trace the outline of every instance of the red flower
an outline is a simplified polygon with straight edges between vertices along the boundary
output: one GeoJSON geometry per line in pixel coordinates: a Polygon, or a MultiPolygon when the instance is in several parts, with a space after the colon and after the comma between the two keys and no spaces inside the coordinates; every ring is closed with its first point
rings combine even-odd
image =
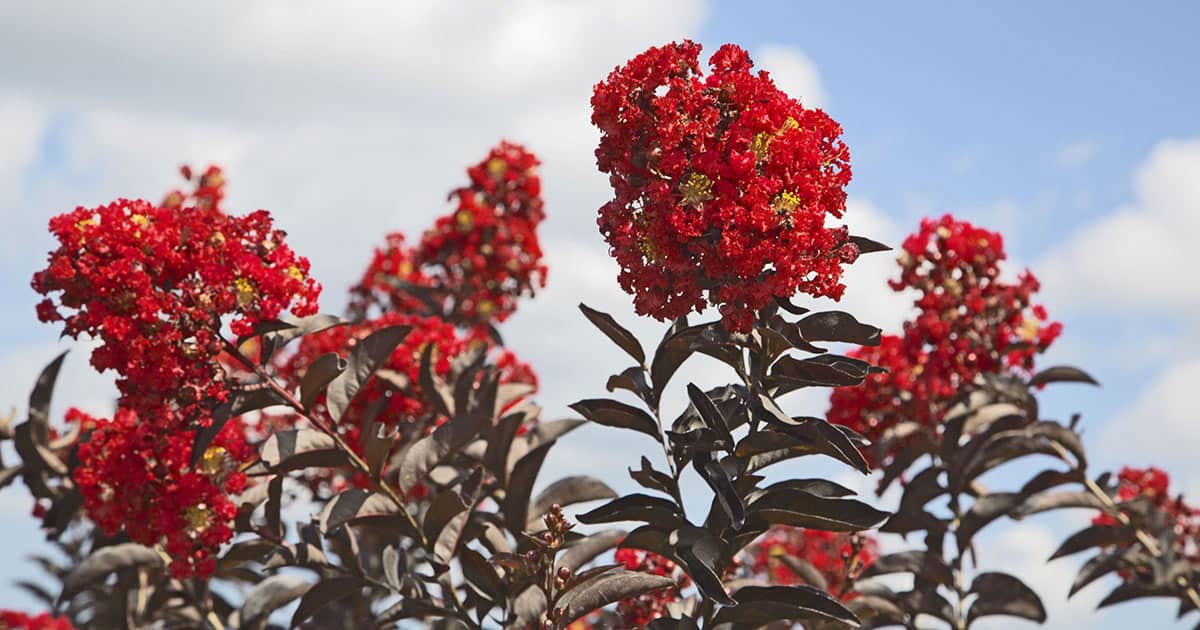
{"type": "Polygon", "coordinates": [[[844,599],[853,598],[852,581],[879,557],[877,541],[868,535],[853,535],[818,530],[786,527],[774,527],[746,550],[751,559],[746,565],[752,574],[772,584],[783,585],[805,584],[809,582],[794,571],[784,559],[789,557],[806,562],[824,578],[828,592],[844,599]]]}
{"type": "Polygon", "coordinates": [[[675,578],[677,581],[676,585],[618,601],[616,612],[621,616],[624,628],[643,628],[652,620],[669,615],[667,606],[680,598],[680,590],[690,585],[690,579],[669,559],[654,553],[635,549],[621,548],[615,552],[614,560],[628,570],[675,578]]]}
{"type": "Polygon", "coordinates": [[[102,341],[92,354],[92,364],[100,370],[117,371],[122,405],[152,417],[161,406],[175,406],[186,420],[193,420],[226,397],[226,386],[217,357],[221,350],[222,318],[230,319],[230,330],[237,335],[248,334],[258,322],[275,318],[287,310],[303,316],[315,312],[320,286],[308,276],[309,262],[293,253],[265,210],[234,218],[219,211],[219,171],[210,170],[193,196],[172,195],[173,203],[158,207],[144,201],[121,200],[93,209],[79,208],[51,219],[49,228],[61,245],[49,255],[48,268],[33,275],[33,288],[45,296],[57,295],[57,306],[49,298],[37,306],[42,321],[63,321],[63,334],[76,338],[84,334],[102,341]]]}
{"type": "Polygon", "coordinates": [[[609,175],[615,197],[600,209],[598,224],[621,268],[620,285],[633,296],[637,312],[668,320],[709,305],[719,306],[727,327],[743,331],[751,325],[755,312],[779,297],[788,297],[798,292],[840,298],[842,267],[859,255],[844,228],[826,228],[827,217],[840,218],[845,210],[845,187],[851,176],[848,151],[840,139],[841,127],[821,110],[805,108],[777,88],[766,72],[753,73],[749,55],[736,45],[723,45],[710,60],[711,74],[700,75],[697,44],[688,41],[647,49],[594,87],[592,120],[602,133],[596,153],[599,169],[609,175]]]}
{"type": "Polygon", "coordinates": [[[48,612],[31,615],[14,610],[0,609],[0,630],[75,630],[75,628],[66,617],[57,617],[48,612]]]}
{"type": "Polygon", "coordinates": [[[198,179],[194,193],[173,192],[159,207],[144,201],[121,200],[93,209],[79,208],[51,219],[50,229],[59,242],[46,269],[34,274],[33,287],[48,298],[36,307],[42,321],[62,321],[64,335],[99,339],[90,361],[99,370],[115,370],[120,393],[119,410],[112,420],[92,418],[73,409],[67,419],[80,424],[87,434],[78,448],[80,464],[72,474],[83,495],[88,516],[111,534],[124,529],[132,540],[147,545],[162,544],[173,557],[172,572],[179,577],[212,573],[216,550],[232,536],[230,525],[237,509],[227,496],[241,492],[247,480],[236,468],[252,457],[240,420],[231,420],[204,454],[196,471],[189,465],[195,428],[211,424],[213,407],[227,399],[229,384],[221,360],[224,344],[223,320],[233,335],[248,335],[259,322],[275,319],[285,311],[304,316],[316,311],[320,286],[308,276],[309,262],[291,250],[265,210],[234,218],[221,211],[224,180],[220,170],[212,166],[198,179]]]}
{"type": "Polygon", "coordinates": [[[1032,372],[1036,355],[1048,348],[1061,332],[1061,324],[1047,321],[1046,309],[1031,302],[1040,284],[1028,270],[1014,284],[1000,280],[999,263],[1006,259],[1001,236],[946,215],[937,220],[925,219],[919,231],[905,240],[900,262],[901,276],[890,283],[894,291],[916,290],[917,315],[905,324],[902,335],[884,335],[879,346],[856,349],[850,355],[888,369],[888,373],[872,374],[862,386],[835,389],[831,397],[829,421],[850,427],[878,444],[901,422],[913,422],[935,439],[950,400],[978,375],[1014,372],[1024,375],[1032,372]]]}
{"type": "MultiPolygon", "coordinates": [[[[1150,527],[1152,536],[1159,537],[1160,532],[1153,531],[1154,527],[1164,527],[1171,531],[1175,544],[1175,552],[1192,564],[1200,563],[1200,511],[1184,501],[1182,495],[1172,497],[1169,490],[1170,478],[1167,473],[1156,467],[1141,468],[1125,467],[1118,472],[1116,492],[1114,498],[1120,508],[1121,504],[1139,499],[1148,499],[1159,518],[1138,519],[1145,522],[1143,526],[1150,527]]],[[[1091,520],[1094,525],[1116,525],[1120,521],[1108,514],[1100,513],[1091,520]]],[[[1130,579],[1135,572],[1124,568],[1120,573],[1123,578],[1130,579]]],[[[1139,566],[1136,571],[1150,570],[1139,566]]]]}
{"type": "Polygon", "coordinates": [[[80,423],[89,436],[78,447],[79,464],[72,474],[84,498],[88,516],[110,535],[123,529],[133,541],[149,546],[161,544],[173,558],[171,570],[178,577],[210,574],[215,567],[212,559],[222,545],[230,540],[237,506],[228,497],[245,489],[247,477],[239,471],[240,465],[257,457],[256,451],[245,443],[243,426],[239,418],[230,419],[194,468],[190,465],[194,432],[179,430],[180,420],[164,409],[165,417],[144,418],[129,409],[120,409],[112,420],[94,418],[74,408],[67,413],[68,421],[80,423]]]}
{"type": "Polygon", "coordinates": [[[365,314],[371,306],[407,312],[430,312],[429,302],[436,305],[432,312],[458,324],[483,326],[504,320],[516,310],[517,299],[545,285],[546,267],[536,230],[544,215],[537,158],[519,145],[503,141],[481,162],[467,169],[471,184],[453,191],[450,196],[457,201],[455,211],[438,219],[413,250],[406,247],[401,233],[388,235],[388,247],[377,251],[356,291],[352,311],[365,314]]]}

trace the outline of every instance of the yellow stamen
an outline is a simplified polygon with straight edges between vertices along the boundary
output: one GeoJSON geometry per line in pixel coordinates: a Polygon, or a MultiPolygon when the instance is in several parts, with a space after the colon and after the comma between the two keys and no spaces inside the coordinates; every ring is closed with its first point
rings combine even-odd
{"type": "Polygon", "coordinates": [[[952,233],[950,229],[944,226],[942,226],[937,229],[936,233],[940,238],[944,239],[949,237],[952,233]]]}
{"type": "Polygon", "coordinates": [[[712,181],[707,177],[700,173],[691,173],[686,180],[679,188],[680,192],[683,196],[683,202],[688,205],[698,206],[703,202],[712,198],[712,181]]]}
{"type": "Polygon", "coordinates": [[[769,148],[773,135],[767,132],[760,132],[752,139],[751,148],[758,160],[765,160],[769,155],[769,148]]]}
{"type": "Polygon", "coordinates": [[[287,273],[290,277],[298,281],[302,281],[304,278],[304,274],[297,266],[293,265],[288,268],[287,273]]]}
{"type": "Polygon", "coordinates": [[[243,277],[239,277],[234,282],[234,287],[236,294],[237,302],[239,307],[244,308],[253,303],[257,296],[255,288],[251,281],[243,277]]]}
{"type": "Polygon", "coordinates": [[[1027,341],[1032,341],[1037,338],[1040,322],[1040,320],[1034,318],[1026,317],[1023,322],[1021,327],[1020,334],[1023,339],[1027,341]]]}
{"type": "Polygon", "coordinates": [[[225,470],[227,450],[220,446],[211,446],[204,451],[201,462],[201,471],[208,475],[216,475],[225,470]]]}
{"type": "Polygon", "coordinates": [[[494,157],[487,162],[486,167],[488,174],[494,178],[499,179],[505,175],[507,168],[507,163],[501,157],[494,157]]]}
{"type": "Polygon", "coordinates": [[[640,248],[646,259],[650,262],[657,262],[660,258],[660,253],[658,249],[650,239],[643,239],[640,244],[640,248]]]}
{"type": "Polygon", "coordinates": [[[183,515],[185,520],[188,524],[188,528],[193,531],[198,532],[202,531],[208,527],[210,519],[210,512],[204,504],[197,506],[192,506],[185,509],[183,515]]]}
{"type": "Polygon", "coordinates": [[[471,213],[465,210],[463,210],[456,213],[455,217],[456,223],[460,231],[467,232],[473,228],[473,217],[471,213]]]}
{"type": "Polygon", "coordinates": [[[943,285],[946,291],[956,298],[962,295],[962,287],[960,283],[953,278],[947,278],[943,285]]]}
{"type": "Polygon", "coordinates": [[[801,200],[795,193],[788,191],[784,191],[777,196],[773,202],[773,207],[779,214],[788,213],[796,209],[799,205],[801,200]]]}

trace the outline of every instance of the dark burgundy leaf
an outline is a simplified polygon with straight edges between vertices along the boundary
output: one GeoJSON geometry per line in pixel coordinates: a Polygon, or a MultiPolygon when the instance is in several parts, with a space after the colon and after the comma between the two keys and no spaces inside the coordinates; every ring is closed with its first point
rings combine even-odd
{"type": "Polygon", "coordinates": [[[646,625],[647,630],[700,630],[695,618],[689,617],[680,618],[664,617],[660,617],[651,621],[646,625]]]}
{"type": "Polygon", "coordinates": [[[862,236],[851,235],[848,240],[857,246],[860,254],[866,254],[892,250],[892,248],[886,245],[862,236]]]}
{"type": "Polygon", "coordinates": [[[648,523],[667,530],[674,529],[681,519],[677,506],[671,501],[639,493],[635,493],[617,498],[604,505],[576,517],[580,523],[593,524],[626,521],[639,521],[648,523]]]}
{"type": "Polygon", "coordinates": [[[558,565],[567,567],[574,572],[603,553],[613,548],[626,537],[626,532],[618,529],[610,529],[592,534],[571,544],[558,558],[558,565]]]}
{"type": "Polygon", "coordinates": [[[1030,387],[1035,387],[1046,384],[1056,382],[1081,382],[1096,385],[1100,385],[1093,377],[1084,371],[1078,368],[1070,366],[1054,366],[1040,371],[1031,377],[1028,383],[1030,387]]]}
{"type": "Polygon", "coordinates": [[[833,596],[820,589],[804,585],[791,586],[745,586],[735,592],[734,597],[739,605],[734,608],[722,608],[713,619],[715,624],[732,623],[742,627],[755,627],[764,626],[779,620],[806,621],[810,622],[833,621],[852,627],[860,627],[859,619],[833,596]]]}
{"type": "Polygon", "coordinates": [[[262,360],[267,361],[280,349],[289,342],[302,336],[319,332],[337,326],[348,323],[336,316],[325,314],[318,314],[300,318],[295,318],[287,316],[281,317],[281,321],[289,327],[265,333],[262,338],[262,360]]]}
{"type": "MultiPolygon", "coordinates": [[[[387,496],[359,488],[352,488],[336,496],[328,502],[317,518],[323,532],[328,533],[345,524],[368,518],[386,517],[398,514],[399,508],[387,496]]],[[[404,532],[411,535],[416,532],[404,532]]]]}
{"type": "Polygon", "coordinates": [[[617,389],[624,389],[632,392],[643,400],[652,401],[652,392],[648,384],[645,379],[645,373],[643,368],[639,366],[634,366],[624,370],[619,374],[610,376],[606,384],[607,391],[613,392],[617,389]]]}
{"type": "MultiPolygon", "coordinates": [[[[484,406],[489,409],[489,413],[481,413],[475,408],[471,412],[453,416],[435,429],[433,433],[420,439],[404,452],[399,465],[399,484],[403,492],[407,494],[417,483],[421,482],[430,471],[452,453],[460,449],[477,436],[486,428],[491,426],[491,402],[484,406]]],[[[481,389],[486,388],[494,392],[496,382],[494,378],[487,384],[481,385],[481,389]]]]}
{"type": "Polygon", "coordinates": [[[422,352],[419,374],[419,380],[421,391],[426,399],[441,416],[452,416],[456,410],[452,394],[447,386],[438,375],[434,373],[434,367],[432,355],[435,345],[427,343],[422,352]]]}
{"type": "Polygon", "coordinates": [[[333,438],[320,431],[313,429],[291,429],[275,432],[265,441],[260,449],[260,456],[264,464],[270,468],[274,468],[295,455],[307,452],[331,449],[335,447],[335,442],[333,438]]]}
{"type": "Polygon", "coordinates": [[[786,298],[776,297],[774,302],[782,309],[794,315],[802,315],[809,312],[810,309],[796,305],[786,298]]]}
{"type": "Polygon", "coordinates": [[[581,303],[579,307],[588,320],[598,328],[616,344],[640,364],[645,363],[645,353],[637,339],[626,329],[619,324],[608,314],[593,309],[581,303]]]}
{"type": "Polygon", "coordinates": [[[336,352],[332,352],[322,355],[314,360],[305,372],[300,382],[301,403],[306,409],[310,408],[313,402],[336,377],[346,368],[346,364],[336,352]]]}
{"type": "Polygon", "coordinates": [[[1111,605],[1135,599],[1149,597],[1171,597],[1176,595],[1174,585],[1158,583],[1146,583],[1134,581],[1128,581],[1122,583],[1112,591],[1098,604],[1096,608],[1104,608],[1111,605]]]}
{"type": "Polygon", "coordinates": [[[399,435],[399,428],[390,428],[382,422],[373,422],[368,430],[363,432],[362,436],[363,446],[363,455],[368,465],[369,470],[373,478],[378,479],[382,472],[385,463],[399,435]]]}
{"type": "Polygon", "coordinates": [[[390,326],[378,330],[356,343],[350,352],[345,370],[332,379],[326,390],[326,407],[330,416],[335,422],[339,420],[361,388],[377,369],[388,361],[396,347],[400,344],[410,331],[411,326],[390,326]]]}
{"type": "Polygon", "coordinates": [[[722,413],[708,396],[695,385],[688,383],[687,391],[692,404],[707,427],[712,430],[729,444],[734,443],[728,424],[722,413]]]}
{"type": "Polygon", "coordinates": [[[634,597],[646,593],[673,586],[675,582],[672,578],[637,572],[622,571],[607,574],[592,580],[567,594],[560,602],[565,611],[559,622],[566,625],[597,609],[629,597],[634,597]]]}
{"type": "Polygon", "coordinates": [[[1127,527],[1120,525],[1093,525],[1077,532],[1069,537],[1051,556],[1048,560],[1052,560],[1079,552],[1093,547],[1127,543],[1134,538],[1133,532],[1127,527]]]}
{"type": "Polygon", "coordinates": [[[516,535],[525,530],[529,514],[532,489],[549,449],[557,443],[552,441],[541,444],[522,457],[513,467],[503,505],[506,526],[516,535]]]}
{"type": "Polygon", "coordinates": [[[674,550],[674,554],[702,594],[707,598],[724,606],[737,606],[737,601],[729,597],[725,590],[720,576],[725,555],[722,542],[706,529],[686,524],[671,534],[668,540],[674,550]]]}
{"type": "Polygon", "coordinates": [[[861,531],[877,527],[889,517],[889,513],[878,510],[858,500],[824,498],[807,492],[789,488],[781,488],[765,493],[750,504],[747,509],[748,513],[759,516],[770,524],[779,524],[833,531],[846,532],[861,531]]]}
{"type": "Polygon", "coordinates": [[[652,525],[645,525],[635,529],[619,542],[618,547],[648,551],[669,558],[672,554],[669,538],[670,529],[664,530],[652,525]]]}
{"type": "Polygon", "coordinates": [[[214,408],[210,424],[199,428],[195,434],[191,456],[191,466],[195,467],[230,418],[245,413],[280,404],[286,403],[277,393],[269,389],[256,389],[247,391],[233,391],[228,400],[214,408]]]}
{"type": "Polygon", "coordinates": [[[526,418],[523,413],[510,413],[502,417],[493,428],[488,439],[483,461],[486,467],[494,474],[501,483],[506,482],[507,478],[509,457],[516,434],[526,418]]]}
{"type": "Polygon", "coordinates": [[[90,585],[103,582],[110,574],[122,569],[136,567],[146,567],[152,569],[162,569],[165,564],[162,557],[157,551],[136,543],[123,543],[102,548],[88,555],[63,578],[62,583],[63,589],[58,599],[59,603],[70,600],[74,595],[90,585]]]}
{"type": "Polygon", "coordinates": [[[646,412],[638,408],[616,401],[608,399],[587,399],[575,403],[569,406],[590,421],[607,426],[630,429],[646,434],[661,442],[662,439],[657,422],[646,412]]]}
{"type": "Polygon", "coordinates": [[[309,588],[304,594],[291,619],[290,627],[295,628],[305,621],[322,608],[334,602],[361,591],[363,583],[358,577],[334,577],[325,579],[309,588]]]}
{"type": "Polygon", "coordinates": [[[655,469],[646,457],[641,456],[641,470],[628,469],[630,476],[640,485],[646,488],[659,491],[674,497],[678,494],[678,485],[670,475],[655,469]]]}
{"type": "Polygon", "coordinates": [[[471,510],[464,510],[452,518],[441,531],[434,543],[433,550],[433,556],[435,561],[447,566],[456,555],[466,525],[471,515],[471,510]]]}
{"type": "Polygon", "coordinates": [[[861,577],[865,578],[896,573],[907,572],[948,587],[953,587],[953,574],[949,566],[939,557],[922,550],[911,550],[881,556],[864,570],[861,577]]]}
{"type": "Polygon", "coordinates": [[[507,590],[504,583],[494,569],[482,555],[472,549],[464,547],[459,554],[464,579],[469,587],[476,591],[476,593],[496,603],[502,603],[507,597],[507,590]]]}
{"type": "Polygon", "coordinates": [[[570,476],[558,480],[552,483],[539,493],[532,503],[527,518],[528,522],[532,524],[543,517],[554,504],[566,506],[585,502],[616,498],[618,494],[605,483],[593,477],[587,476],[570,476]]]}
{"type": "Polygon", "coordinates": [[[802,360],[786,354],[773,365],[770,375],[764,380],[770,387],[778,387],[782,390],[790,391],[804,387],[816,386],[821,387],[836,387],[853,386],[861,384],[869,373],[868,365],[856,360],[835,355],[821,355],[802,360]]]}
{"type": "Polygon", "coordinates": [[[828,582],[824,576],[812,563],[797,556],[789,555],[785,553],[777,557],[785,566],[800,578],[807,584],[821,590],[828,591],[828,582]]]}
{"type": "Polygon", "coordinates": [[[1079,571],[1070,589],[1068,597],[1071,597],[1079,591],[1103,576],[1114,571],[1119,567],[1123,551],[1118,549],[1103,550],[1097,555],[1087,561],[1079,571]]]}
{"type": "Polygon", "coordinates": [[[848,313],[840,311],[830,311],[809,315],[797,323],[804,339],[811,342],[827,341],[851,343],[866,346],[877,346],[880,342],[881,329],[876,327],[863,324],[848,313]]]}
{"type": "Polygon", "coordinates": [[[1036,494],[1028,498],[1013,510],[1012,516],[1018,519],[1042,512],[1062,508],[1084,508],[1102,510],[1106,507],[1105,503],[1089,491],[1072,491],[1047,492],[1036,494]]]}
{"type": "Polygon", "coordinates": [[[443,490],[434,497],[426,511],[421,525],[427,540],[433,541],[437,539],[441,533],[451,521],[468,507],[457,493],[449,490],[443,490]]]}
{"type": "Polygon", "coordinates": [[[250,628],[260,626],[275,611],[307,593],[312,585],[300,578],[293,575],[280,574],[268,577],[251,589],[247,594],[239,612],[240,626],[250,628]]]}
{"type": "Polygon", "coordinates": [[[283,476],[273,476],[267,484],[268,492],[268,497],[264,509],[268,530],[276,538],[283,536],[283,531],[281,518],[282,502],[282,490],[283,476]]]}
{"type": "Polygon", "coordinates": [[[810,479],[791,479],[777,482],[760,490],[747,495],[747,499],[752,501],[768,492],[783,490],[796,490],[826,498],[838,498],[857,495],[854,491],[834,482],[818,478],[810,479]]]}
{"type": "Polygon", "coordinates": [[[1046,613],[1041,601],[1035,592],[1016,577],[1007,574],[995,572],[985,572],[977,575],[973,581],[969,592],[977,595],[968,612],[967,618],[969,623],[980,617],[996,615],[1014,616],[1042,623],[1046,621],[1046,613]]]}
{"type": "Polygon", "coordinates": [[[59,372],[68,351],[63,351],[42,369],[29,396],[28,413],[28,421],[32,427],[31,436],[37,445],[46,446],[49,441],[49,407],[59,372]]]}
{"type": "Polygon", "coordinates": [[[978,531],[998,518],[1005,515],[1021,503],[1022,497],[1019,493],[993,493],[979,497],[972,505],[966,514],[961,517],[956,533],[956,539],[959,544],[959,548],[965,549],[978,531]]]}
{"type": "Polygon", "coordinates": [[[693,461],[693,465],[696,470],[714,492],[717,500],[727,516],[734,530],[740,530],[745,521],[746,511],[740,495],[735,488],[733,482],[728,473],[719,463],[711,459],[699,457],[693,461]]]}

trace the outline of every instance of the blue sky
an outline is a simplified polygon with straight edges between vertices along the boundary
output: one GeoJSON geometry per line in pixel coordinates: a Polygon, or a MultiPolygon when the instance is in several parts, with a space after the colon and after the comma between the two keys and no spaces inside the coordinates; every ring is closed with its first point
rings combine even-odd
{"type": "MultiPolygon", "coordinates": [[[[0,7],[0,56],[23,61],[0,66],[0,377],[0,405],[22,406],[28,382],[57,349],[56,331],[35,321],[28,281],[50,244],[43,227],[53,213],[122,196],[157,197],[173,184],[178,163],[218,161],[229,167],[233,207],[272,209],[327,285],[326,309],[340,309],[342,291],[387,229],[418,230],[442,210],[443,195],[499,136],[522,140],[543,156],[548,210],[545,244],[553,268],[548,290],[506,325],[506,339],[544,374],[543,400],[552,416],[573,400],[598,394],[607,374],[624,366],[571,310],[581,299],[632,320],[594,227],[594,211],[607,191],[591,160],[594,133],[586,123],[589,87],[613,66],[649,45],[690,35],[711,51],[726,40],[741,44],[795,96],[821,105],[844,126],[855,173],[847,222],[896,243],[924,216],[951,212],[1005,233],[1010,257],[1045,279],[1044,300],[1067,332],[1046,363],[1078,362],[1105,383],[1101,390],[1070,389],[1047,394],[1051,414],[1083,413],[1096,467],[1155,462],[1170,468],[1181,488],[1200,493],[1200,466],[1189,456],[1200,435],[1184,394],[1200,373],[1195,357],[1200,288],[1191,244],[1200,234],[1194,211],[1200,192],[1200,120],[1194,113],[1200,87],[1193,79],[1200,51],[1193,34],[1200,9],[1185,3],[884,3],[854,7],[846,3],[715,3],[674,0],[651,6],[519,3],[507,9],[450,3],[422,8],[219,4],[205,11],[183,5],[106,9],[0,7]],[[582,367],[563,350],[564,337],[584,346],[582,367]]],[[[0,550],[0,605],[30,603],[5,582],[30,574],[21,557],[39,544],[22,487],[0,492],[0,534],[14,542],[0,550]]],[[[1046,585],[1069,580],[1074,564],[1062,561],[1043,571],[1039,563],[1075,522],[1068,519],[996,536],[1006,561],[1037,569],[1046,585]]],[[[850,288],[849,303],[885,325],[898,325],[905,307],[882,286],[891,269],[886,260],[863,267],[850,288]]],[[[622,476],[628,447],[620,438],[584,433],[601,451],[566,444],[550,461],[560,475],[575,472],[583,453],[594,470],[622,476]]],[[[71,358],[55,405],[105,406],[112,395],[103,380],[89,375],[82,347],[71,358]]],[[[1161,606],[1134,603],[1097,619],[1113,629],[1140,614],[1165,627],[1173,617],[1161,606]]],[[[1073,627],[1088,606],[1053,602],[1049,628],[1073,627]]],[[[655,322],[635,322],[636,333],[658,336],[655,322]]],[[[721,373],[698,368],[695,379],[719,379],[721,373]]]]}

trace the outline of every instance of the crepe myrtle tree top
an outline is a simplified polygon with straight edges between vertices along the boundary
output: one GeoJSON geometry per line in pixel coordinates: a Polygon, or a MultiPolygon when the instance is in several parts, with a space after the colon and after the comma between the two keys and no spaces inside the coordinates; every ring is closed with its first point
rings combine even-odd
{"type": "Polygon", "coordinates": [[[158,202],[125,199],[59,214],[49,224],[57,245],[33,279],[39,318],[74,338],[93,340],[92,367],[115,374],[119,396],[110,415],[70,408],[60,423],[48,414],[63,355],[36,375],[26,420],[0,422],[0,439],[12,441],[20,461],[0,468],[0,485],[20,480],[35,499],[34,513],[57,552],[33,557],[54,585],[27,579],[18,585],[45,602],[47,612],[0,611],[0,628],[575,628],[924,627],[929,618],[957,629],[994,614],[1043,621],[1042,600],[1016,576],[977,570],[974,536],[984,525],[1080,506],[1098,513],[1089,529],[1070,538],[1056,556],[1096,548],[1075,588],[1113,572],[1122,582],[1112,602],[1146,596],[1176,596],[1183,615],[1195,608],[1195,511],[1166,492],[1166,475],[1151,468],[1091,479],[1076,426],[1039,418],[1035,393],[1048,382],[1092,380],[1076,368],[1035,369],[1034,360],[1062,331],[1032,298],[1038,287],[1032,274],[1001,280],[1002,237],[949,216],[925,222],[902,246],[896,290],[916,290],[915,315],[898,335],[888,335],[842,311],[810,312],[799,300],[842,296],[844,268],[860,256],[889,249],[845,227],[850,154],[834,118],[787,95],[737,45],[723,45],[702,64],[700,45],[686,41],[650,48],[617,67],[593,89],[592,120],[601,132],[596,164],[612,186],[596,220],[638,314],[667,322],[661,339],[646,345],[609,315],[580,304],[581,313],[630,359],[605,381],[607,392],[571,404],[578,418],[544,419],[536,402],[538,376],[503,340],[500,327],[548,278],[538,230],[546,215],[536,154],[503,140],[470,167],[442,214],[415,239],[395,231],[381,237],[341,316],[318,312],[320,285],[266,210],[237,215],[225,207],[226,176],[219,168],[181,169],[186,185],[158,202]],[[557,441],[588,421],[657,444],[662,456],[628,462],[636,492],[619,496],[606,481],[575,471],[547,481],[541,466],[557,441]],[[901,506],[890,515],[830,479],[782,474],[781,461],[802,472],[811,457],[826,457],[904,488],[901,506]],[[999,464],[1048,453],[1061,462],[1012,491],[989,492],[978,478],[999,464]],[[671,380],[696,355],[728,365],[731,383],[707,388],[671,380]],[[783,397],[813,387],[831,388],[832,410],[797,416],[784,411],[783,397]],[[922,536],[924,545],[883,555],[875,530],[922,536]],[[685,476],[701,481],[706,501],[685,504],[680,487],[685,476]],[[690,403],[677,417],[664,417],[662,402],[673,395],[690,403]],[[886,575],[911,573],[910,590],[890,590],[886,575]],[[829,343],[857,346],[843,357],[829,343]],[[290,524],[285,513],[312,516],[290,524]]]}

